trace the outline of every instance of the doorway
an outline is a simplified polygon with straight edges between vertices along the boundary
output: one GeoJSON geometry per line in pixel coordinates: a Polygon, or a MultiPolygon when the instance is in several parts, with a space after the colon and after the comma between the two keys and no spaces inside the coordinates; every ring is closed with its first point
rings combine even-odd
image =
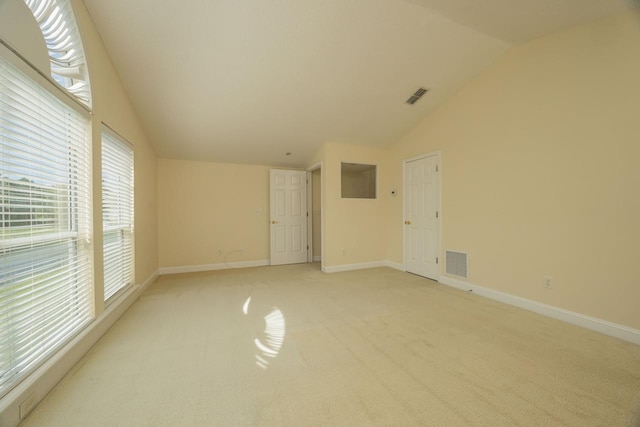
{"type": "Polygon", "coordinates": [[[271,169],[270,174],[270,265],[276,265],[302,263],[307,262],[308,254],[307,217],[307,172],[303,171],[271,169]]]}
{"type": "Polygon", "coordinates": [[[404,264],[405,271],[432,279],[438,280],[439,274],[440,205],[440,153],[435,153],[407,160],[403,163],[404,175],[404,264]]]}
{"type": "Polygon", "coordinates": [[[310,171],[311,181],[311,207],[310,211],[311,223],[311,242],[310,246],[311,248],[310,261],[315,262],[322,262],[322,241],[321,237],[322,223],[322,208],[321,185],[321,175],[322,171],[320,167],[310,171]]]}

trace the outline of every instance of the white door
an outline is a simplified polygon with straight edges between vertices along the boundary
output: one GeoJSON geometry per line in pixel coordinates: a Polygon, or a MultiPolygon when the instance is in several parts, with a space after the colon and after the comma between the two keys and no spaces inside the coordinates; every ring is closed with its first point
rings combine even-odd
{"type": "Polygon", "coordinates": [[[404,225],[404,241],[405,267],[406,271],[436,280],[439,276],[438,262],[439,248],[439,154],[405,162],[404,193],[405,212],[404,225]]]}
{"type": "Polygon", "coordinates": [[[307,262],[307,199],[306,195],[307,185],[307,173],[303,171],[280,170],[272,169],[270,175],[270,249],[271,265],[302,263],[307,262]]]}

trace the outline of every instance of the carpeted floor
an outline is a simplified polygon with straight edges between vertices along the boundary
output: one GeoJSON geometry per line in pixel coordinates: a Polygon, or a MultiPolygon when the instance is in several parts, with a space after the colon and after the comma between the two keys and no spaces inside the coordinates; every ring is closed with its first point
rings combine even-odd
{"type": "Polygon", "coordinates": [[[632,426],[640,420],[640,347],[632,344],[447,287],[416,276],[384,268],[332,274],[321,274],[317,263],[223,271],[160,277],[24,422],[22,427],[83,426],[360,426],[632,426]]]}

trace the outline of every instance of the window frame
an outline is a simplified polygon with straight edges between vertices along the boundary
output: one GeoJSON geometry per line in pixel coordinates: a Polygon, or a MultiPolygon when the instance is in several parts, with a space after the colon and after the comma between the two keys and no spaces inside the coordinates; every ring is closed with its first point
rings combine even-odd
{"type": "Polygon", "coordinates": [[[0,44],[0,59],[2,70],[0,88],[0,168],[4,174],[2,182],[3,221],[0,225],[0,264],[6,276],[0,278],[0,311],[0,397],[4,396],[82,331],[95,317],[93,267],[91,171],[91,118],[85,107],[40,73],[29,66],[19,55],[0,44]],[[47,189],[56,193],[54,221],[59,220],[55,227],[36,229],[34,217],[41,213],[36,202],[34,210],[19,215],[30,215],[30,231],[14,237],[6,233],[11,224],[11,205],[15,199],[37,200],[47,193],[47,189]],[[46,136],[46,122],[66,129],[70,124],[69,120],[76,121],[74,137],[68,130],[65,137],[59,137],[62,131],[46,136]],[[67,171],[66,184],[60,176],[54,178],[50,171],[67,171]],[[10,92],[13,84],[24,86],[24,92],[10,92]],[[19,116],[41,114],[32,122],[19,116]],[[38,106],[43,113],[27,110],[31,104],[38,106]],[[20,126],[26,126],[24,135],[20,134],[20,126]],[[25,173],[24,180],[16,179],[18,175],[25,173]],[[39,179],[27,178],[39,173],[39,179]],[[41,170],[37,169],[38,162],[43,165],[41,170]],[[24,266],[14,263],[17,258],[24,266]],[[40,137],[33,130],[38,128],[40,137]],[[14,142],[20,137],[22,142],[14,142]]]}
{"type": "Polygon", "coordinates": [[[103,299],[108,306],[121,294],[133,285],[135,281],[135,233],[134,229],[135,211],[135,161],[135,153],[133,145],[107,125],[102,122],[101,143],[102,184],[101,189],[102,194],[103,250],[103,299]],[[113,240],[108,244],[107,233],[116,235],[118,247],[114,247],[113,240]],[[106,197],[106,190],[112,191],[112,196],[106,197]],[[113,283],[119,274],[121,283],[113,283]],[[109,221],[106,216],[112,217],[109,221]]]}

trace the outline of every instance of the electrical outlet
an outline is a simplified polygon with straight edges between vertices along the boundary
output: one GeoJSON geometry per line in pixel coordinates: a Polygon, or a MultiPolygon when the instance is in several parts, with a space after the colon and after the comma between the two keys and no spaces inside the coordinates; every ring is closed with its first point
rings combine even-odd
{"type": "Polygon", "coordinates": [[[25,418],[35,407],[37,403],[35,392],[31,394],[19,405],[19,416],[21,420],[25,418]]]}
{"type": "Polygon", "coordinates": [[[225,251],[221,248],[217,248],[219,249],[217,251],[218,255],[222,255],[224,252],[225,251]]]}
{"type": "Polygon", "coordinates": [[[548,277],[544,277],[544,287],[547,289],[553,289],[552,278],[547,276],[548,277]]]}
{"type": "Polygon", "coordinates": [[[242,253],[244,252],[245,248],[244,247],[240,247],[239,252],[242,253]]]}

